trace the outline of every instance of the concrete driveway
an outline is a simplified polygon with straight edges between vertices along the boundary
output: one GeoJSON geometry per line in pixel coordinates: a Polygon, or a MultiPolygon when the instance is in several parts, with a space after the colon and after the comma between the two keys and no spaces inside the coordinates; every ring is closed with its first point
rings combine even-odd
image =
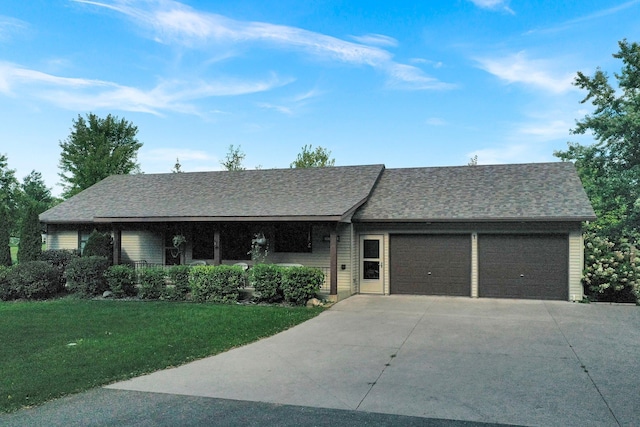
{"type": "Polygon", "coordinates": [[[640,311],[638,307],[560,302],[403,296],[371,296],[357,295],[342,301],[312,320],[275,336],[213,357],[109,386],[114,389],[231,399],[457,420],[525,425],[583,426],[588,425],[637,425],[640,415],[640,311]]]}

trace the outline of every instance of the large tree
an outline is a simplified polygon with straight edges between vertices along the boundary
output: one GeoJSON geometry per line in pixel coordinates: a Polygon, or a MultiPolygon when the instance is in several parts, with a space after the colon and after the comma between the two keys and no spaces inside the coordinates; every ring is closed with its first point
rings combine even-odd
{"type": "Polygon", "coordinates": [[[291,169],[292,168],[326,167],[335,165],[335,159],[331,158],[331,152],[319,145],[314,151],[312,145],[304,145],[302,150],[298,155],[295,161],[290,164],[291,169]]]}
{"type": "Polygon", "coordinates": [[[137,162],[137,153],[143,144],[136,138],[138,128],[126,120],[110,115],[103,119],[90,112],[85,119],[79,115],[73,122],[71,133],[66,140],[59,143],[62,150],[59,166],[62,172],[59,174],[64,188],[63,197],[67,198],[74,195],[111,175],[118,174],[127,174],[139,172],[140,168],[137,162]]]}
{"type": "Polygon", "coordinates": [[[593,112],[578,120],[572,134],[592,134],[596,143],[585,146],[570,142],[567,150],[554,153],[559,158],[566,161],[574,161],[579,174],[598,217],[597,221],[590,225],[591,230],[602,236],[617,240],[626,238],[636,242],[640,241],[640,45],[622,40],[619,44],[619,51],[612,56],[623,61],[621,73],[613,73],[618,87],[613,87],[607,73],[598,68],[592,77],[579,71],[573,85],[587,91],[587,96],[580,102],[585,103],[590,102],[594,107],[593,112]]]}

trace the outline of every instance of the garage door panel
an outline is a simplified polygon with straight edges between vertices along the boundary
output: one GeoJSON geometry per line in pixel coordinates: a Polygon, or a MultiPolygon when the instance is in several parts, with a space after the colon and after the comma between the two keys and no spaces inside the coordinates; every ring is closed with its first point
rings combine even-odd
{"type": "Polygon", "coordinates": [[[451,295],[470,296],[470,264],[471,244],[469,235],[393,235],[390,240],[390,271],[391,293],[402,294],[451,295]]]}
{"type": "Polygon", "coordinates": [[[479,296],[486,297],[528,298],[537,299],[568,299],[568,237],[564,235],[480,235],[478,239],[479,263],[479,296]]]}

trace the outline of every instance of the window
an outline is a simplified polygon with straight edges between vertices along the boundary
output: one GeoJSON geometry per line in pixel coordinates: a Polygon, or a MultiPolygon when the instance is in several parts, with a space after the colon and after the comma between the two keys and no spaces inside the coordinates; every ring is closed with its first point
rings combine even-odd
{"type": "Polygon", "coordinates": [[[250,260],[251,258],[250,252],[253,233],[249,226],[242,224],[228,224],[221,230],[221,255],[223,260],[250,260]]]}
{"type": "Polygon", "coordinates": [[[276,227],[275,232],[275,252],[291,252],[295,253],[312,252],[311,225],[302,223],[298,224],[294,223],[292,224],[281,224],[276,227]]]}
{"type": "Polygon", "coordinates": [[[89,236],[91,235],[91,231],[87,231],[85,230],[79,232],[78,245],[78,249],[81,255],[84,251],[84,249],[88,240],[89,236]]]}
{"type": "Polygon", "coordinates": [[[214,259],[214,227],[209,224],[197,224],[193,226],[192,241],[192,258],[198,260],[214,259]]]}

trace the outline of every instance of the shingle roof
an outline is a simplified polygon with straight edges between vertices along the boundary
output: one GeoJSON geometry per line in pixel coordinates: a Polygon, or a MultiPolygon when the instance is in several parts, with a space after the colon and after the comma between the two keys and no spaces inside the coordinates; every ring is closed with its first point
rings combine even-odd
{"type": "Polygon", "coordinates": [[[353,217],[354,221],[506,221],[517,220],[556,221],[579,221],[595,219],[595,215],[572,163],[539,163],[506,165],[388,169],[384,171],[370,199],[353,217]]]}
{"type": "Polygon", "coordinates": [[[49,223],[106,221],[113,220],[206,218],[253,219],[282,217],[306,219],[320,218],[341,219],[366,200],[383,169],[384,165],[371,165],[301,169],[285,169],[158,174],[122,175],[109,177],[40,215],[41,221],[49,223]]]}

